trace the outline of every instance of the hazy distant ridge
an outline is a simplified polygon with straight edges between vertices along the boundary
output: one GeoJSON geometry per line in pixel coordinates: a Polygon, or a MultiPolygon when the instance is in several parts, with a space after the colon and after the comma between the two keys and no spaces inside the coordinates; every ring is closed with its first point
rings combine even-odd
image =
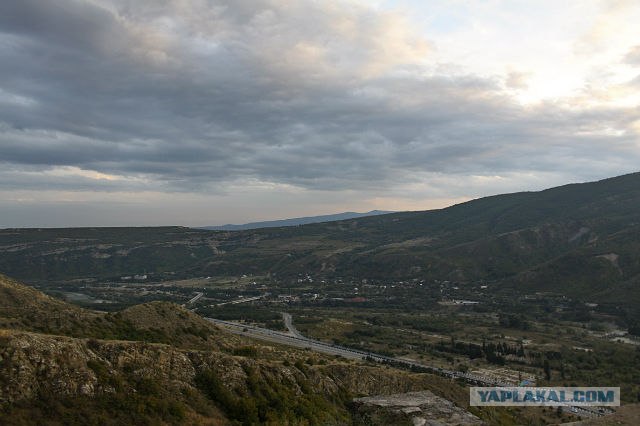
{"type": "Polygon", "coordinates": [[[239,225],[233,224],[229,224],[218,226],[212,226],[200,227],[199,229],[232,231],[274,227],[294,226],[306,224],[352,219],[356,218],[386,214],[395,212],[389,211],[373,210],[365,213],[347,212],[339,213],[335,214],[304,217],[286,219],[269,221],[255,222],[239,225]]]}

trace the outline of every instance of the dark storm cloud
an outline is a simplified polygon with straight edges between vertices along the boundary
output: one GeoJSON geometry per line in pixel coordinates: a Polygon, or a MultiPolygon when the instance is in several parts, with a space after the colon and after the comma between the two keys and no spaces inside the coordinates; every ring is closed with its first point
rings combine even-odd
{"type": "MultiPolygon", "coordinates": [[[[631,168],[639,162],[635,134],[608,131],[629,128],[637,112],[623,109],[591,109],[588,113],[568,110],[552,103],[525,109],[503,95],[500,81],[472,76],[429,76],[416,64],[428,58],[429,45],[403,29],[403,22],[360,6],[339,7],[336,3],[261,1],[174,2],[168,1],[115,1],[111,2],[11,0],[0,2],[0,160],[5,166],[3,188],[38,187],[37,176],[17,172],[24,169],[70,167],[132,178],[129,189],[208,190],[230,180],[247,178],[319,189],[373,188],[413,181],[421,173],[469,174],[570,170],[587,178],[605,168],[631,168]]],[[[105,181],[72,175],[41,183],[43,188],[126,190],[128,180],[105,181]]]]}

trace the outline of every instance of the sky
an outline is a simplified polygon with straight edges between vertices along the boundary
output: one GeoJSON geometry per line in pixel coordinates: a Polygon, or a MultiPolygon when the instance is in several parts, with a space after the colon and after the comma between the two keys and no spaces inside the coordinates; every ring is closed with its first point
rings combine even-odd
{"type": "Polygon", "coordinates": [[[543,189],[567,183],[590,181],[640,170],[640,3],[636,0],[378,0],[3,0],[0,4],[0,228],[25,227],[178,225],[203,226],[352,211],[433,209],[492,194],[543,189]]]}

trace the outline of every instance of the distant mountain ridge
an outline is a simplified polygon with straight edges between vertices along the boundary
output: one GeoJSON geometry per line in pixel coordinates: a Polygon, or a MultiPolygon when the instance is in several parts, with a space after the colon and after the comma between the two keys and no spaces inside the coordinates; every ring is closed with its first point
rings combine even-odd
{"type": "Polygon", "coordinates": [[[374,216],[386,214],[395,213],[394,211],[373,210],[365,213],[351,212],[346,212],[334,214],[304,217],[267,221],[254,222],[243,224],[230,224],[215,226],[198,227],[197,229],[231,231],[246,230],[264,228],[279,227],[294,226],[308,224],[343,220],[354,219],[362,217],[374,216]]]}
{"type": "Polygon", "coordinates": [[[444,280],[471,286],[490,281],[493,291],[509,294],[557,293],[591,303],[608,304],[636,319],[640,331],[640,257],[640,172],[597,181],[566,185],[536,192],[523,192],[486,197],[438,210],[393,213],[319,223],[227,232],[178,227],[120,228],[16,229],[0,230],[0,271],[28,282],[67,280],[84,278],[109,279],[146,272],[155,277],[234,276],[245,274],[276,274],[282,280],[296,277],[301,271],[327,279],[420,280],[431,283],[444,280]]]}

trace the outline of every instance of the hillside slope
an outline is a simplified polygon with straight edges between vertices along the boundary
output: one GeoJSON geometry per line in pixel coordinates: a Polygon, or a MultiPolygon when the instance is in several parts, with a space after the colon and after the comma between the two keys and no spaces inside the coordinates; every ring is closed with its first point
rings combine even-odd
{"type": "Polygon", "coordinates": [[[537,192],[527,192],[487,197],[439,210],[400,213],[300,226],[233,232],[217,232],[175,227],[158,228],[13,229],[0,231],[0,270],[32,283],[42,280],[66,280],[79,278],[116,279],[120,276],[145,272],[160,280],[167,278],[275,273],[284,279],[303,272],[326,277],[366,278],[382,280],[419,278],[426,281],[449,280],[465,283],[488,281],[499,284],[495,288],[528,293],[540,288],[587,300],[604,299],[614,303],[640,300],[639,286],[640,262],[636,254],[640,248],[640,172],[596,182],[568,185],[537,192]]]}
{"type": "Polygon", "coordinates": [[[3,328],[77,337],[104,339],[133,340],[169,344],[182,348],[222,349],[234,344],[240,344],[243,340],[237,337],[223,332],[197,315],[180,306],[164,302],[156,302],[135,306],[120,312],[109,313],[86,310],[46,295],[34,289],[0,274],[0,328],[3,328]]]}
{"type": "Polygon", "coordinates": [[[233,421],[248,422],[272,420],[275,424],[296,423],[305,419],[314,424],[349,424],[349,416],[346,406],[352,395],[367,395],[417,390],[429,387],[430,381],[425,375],[415,375],[373,367],[344,364],[311,365],[295,361],[296,353],[288,354],[290,362],[285,364],[273,359],[268,347],[258,347],[257,355],[250,357],[235,356],[226,352],[179,350],[171,346],[148,343],[81,339],[5,330],[0,332],[0,406],[0,423],[5,425],[24,424],[73,424],[229,424],[233,421]]]}
{"type": "Polygon", "coordinates": [[[388,211],[373,210],[365,213],[347,212],[334,214],[294,218],[268,221],[254,222],[239,225],[235,224],[230,224],[218,226],[208,226],[200,227],[200,229],[227,231],[234,231],[276,227],[297,226],[307,224],[351,219],[392,213],[394,212],[388,211]]]}
{"type": "Polygon", "coordinates": [[[423,374],[415,374],[322,356],[305,351],[255,343],[226,333],[194,314],[176,305],[160,302],[130,308],[120,313],[108,314],[86,311],[55,300],[6,277],[0,276],[0,311],[5,315],[0,334],[0,423],[4,425],[147,424],[223,425],[240,423],[305,424],[350,424],[349,403],[353,396],[394,393],[430,389],[464,402],[464,388],[449,385],[445,379],[423,374]],[[47,321],[52,310],[55,315],[68,311],[87,326],[69,327],[63,314],[59,322],[46,327],[46,333],[27,331],[39,326],[24,318],[33,312],[36,319],[47,321]],[[28,302],[28,310],[15,305],[21,301],[28,302]]]}
{"type": "Polygon", "coordinates": [[[10,328],[37,331],[56,331],[62,334],[73,334],[75,330],[83,329],[87,324],[92,322],[99,317],[99,314],[84,310],[51,297],[0,274],[0,328],[10,328]]]}

